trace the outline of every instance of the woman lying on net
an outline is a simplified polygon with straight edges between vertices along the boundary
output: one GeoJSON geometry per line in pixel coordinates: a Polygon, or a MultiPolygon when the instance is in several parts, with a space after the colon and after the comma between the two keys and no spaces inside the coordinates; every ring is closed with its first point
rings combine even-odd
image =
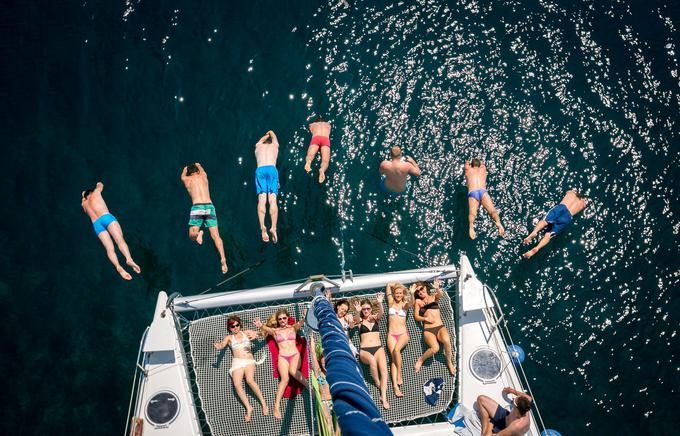
{"type": "Polygon", "coordinates": [[[388,325],[387,346],[391,356],[391,374],[393,389],[396,397],[404,397],[399,387],[403,384],[402,371],[402,360],[401,351],[407,344],[409,340],[409,336],[406,323],[407,317],[407,312],[412,306],[412,297],[405,286],[399,283],[388,283],[386,287],[385,294],[387,298],[388,312],[388,325]]]}
{"type": "Polygon", "coordinates": [[[443,324],[439,305],[439,301],[443,294],[440,281],[437,280],[432,284],[436,292],[431,295],[426,282],[420,281],[412,285],[411,289],[414,293],[415,300],[414,305],[414,319],[423,323],[424,328],[423,333],[423,338],[425,342],[429,347],[417,361],[414,368],[416,373],[419,372],[424,362],[440,350],[439,342],[444,346],[447,365],[449,370],[452,375],[456,372],[455,366],[452,362],[452,354],[450,337],[447,329],[443,324]]]}
{"type": "Polygon", "coordinates": [[[368,299],[364,299],[359,303],[355,301],[355,309],[362,320],[359,327],[360,339],[360,352],[359,354],[361,362],[368,366],[375,385],[379,387],[382,405],[386,410],[390,407],[386,396],[388,377],[387,370],[386,355],[380,339],[379,321],[384,314],[382,304],[384,298],[384,294],[377,294],[377,304],[375,304],[368,299]]]}
{"type": "Polygon", "coordinates": [[[227,323],[227,327],[230,334],[226,336],[220,341],[215,341],[214,346],[217,350],[221,350],[227,346],[231,348],[233,356],[232,363],[229,373],[232,378],[233,383],[238,396],[246,409],[245,421],[250,422],[253,409],[249,402],[244,390],[243,383],[244,375],[246,381],[261,404],[263,415],[268,415],[269,411],[259,386],[254,379],[256,364],[260,364],[264,361],[256,362],[251,351],[251,341],[259,337],[258,333],[252,330],[242,330],[242,320],[237,316],[233,315],[228,318],[227,323]]]}

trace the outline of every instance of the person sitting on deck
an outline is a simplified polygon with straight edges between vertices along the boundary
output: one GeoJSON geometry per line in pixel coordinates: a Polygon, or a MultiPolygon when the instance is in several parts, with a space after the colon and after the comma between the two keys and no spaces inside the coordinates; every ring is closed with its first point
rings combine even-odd
{"type": "Polygon", "coordinates": [[[257,162],[257,167],[255,175],[255,183],[258,200],[257,210],[261,233],[262,241],[269,242],[269,236],[265,224],[266,204],[269,203],[269,212],[271,220],[271,225],[270,230],[272,241],[275,245],[278,241],[277,230],[278,211],[277,198],[279,190],[279,176],[276,165],[279,149],[279,144],[276,136],[274,132],[270,130],[259,140],[255,146],[255,154],[257,162]]]}
{"type": "Polygon", "coordinates": [[[382,405],[386,409],[390,408],[387,398],[387,386],[388,380],[386,354],[381,342],[380,336],[379,321],[382,317],[384,313],[382,307],[384,296],[382,293],[377,295],[377,304],[372,303],[369,299],[362,299],[361,302],[355,302],[355,311],[360,314],[361,321],[359,329],[360,335],[360,352],[359,354],[361,362],[368,366],[375,385],[379,388],[382,405]]]}
{"type": "Polygon", "coordinates": [[[551,209],[542,220],[538,222],[533,230],[522,242],[527,245],[531,240],[537,236],[539,231],[545,229],[545,233],[537,245],[533,248],[522,255],[526,258],[530,258],[542,248],[549,243],[552,238],[563,230],[572,221],[573,217],[584,209],[586,204],[583,196],[574,190],[568,190],[561,203],[551,209]]]}
{"type": "Polygon", "coordinates": [[[447,328],[443,324],[439,305],[439,301],[443,294],[440,281],[438,279],[432,284],[436,292],[433,296],[429,294],[427,283],[420,281],[414,284],[410,288],[414,295],[415,300],[414,305],[414,319],[423,323],[423,338],[425,342],[429,347],[417,361],[414,368],[416,373],[418,373],[425,361],[438,352],[440,348],[439,343],[441,343],[444,347],[447,365],[451,375],[455,374],[456,368],[452,361],[452,353],[450,337],[447,328]]]}
{"type": "Polygon", "coordinates": [[[482,205],[487,211],[495,223],[502,237],[505,232],[504,228],[501,223],[499,215],[486,188],[487,169],[483,162],[478,158],[474,158],[470,161],[466,161],[464,165],[466,182],[468,190],[469,213],[468,217],[470,238],[474,240],[477,237],[474,229],[474,222],[476,218],[479,206],[482,205]]]}
{"type": "Polygon", "coordinates": [[[220,257],[221,269],[222,273],[226,274],[228,269],[224,253],[223,242],[219,234],[218,223],[215,208],[211,201],[207,174],[203,168],[199,163],[193,163],[184,167],[181,174],[181,180],[190,194],[192,205],[190,212],[189,227],[189,235],[190,239],[201,245],[203,241],[203,232],[202,227],[205,226],[209,231],[220,257]]]}
{"type": "Polygon", "coordinates": [[[401,351],[407,344],[409,340],[409,336],[406,322],[407,318],[407,312],[412,306],[412,297],[405,286],[400,283],[388,283],[385,292],[388,304],[388,327],[387,346],[391,356],[391,376],[394,393],[396,397],[404,397],[399,387],[403,384],[402,369],[402,360],[401,351]]]}
{"type": "Polygon", "coordinates": [[[95,189],[89,189],[81,193],[81,206],[88,215],[91,220],[95,232],[105,248],[108,258],[115,267],[118,273],[126,280],[132,280],[131,276],[120,264],[114,248],[114,241],[126,260],[126,264],[132,268],[138,275],[141,271],[140,267],[136,264],[132,258],[127,244],[123,236],[122,228],[116,218],[110,213],[102,195],[104,187],[103,182],[97,182],[95,189]]]}
{"type": "Polygon", "coordinates": [[[400,147],[396,146],[391,148],[390,153],[391,159],[382,161],[379,168],[381,177],[380,184],[381,190],[387,194],[394,196],[404,194],[409,187],[408,176],[411,175],[418,177],[421,175],[421,171],[416,162],[412,157],[408,156],[402,159],[403,155],[400,147]]]}
{"type": "Polygon", "coordinates": [[[298,322],[292,325],[287,324],[290,316],[287,310],[283,309],[279,309],[269,318],[266,324],[263,324],[259,317],[255,318],[254,323],[266,335],[272,336],[276,343],[279,351],[277,364],[280,380],[276,394],[274,408],[274,417],[279,420],[282,419],[280,408],[280,403],[291,376],[296,379],[303,387],[308,388],[307,382],[300,371],[302,362],[300,354],[296,346],[296,341],[297,331],[302,327],[306,313],[306,309],[298,322]]]}
{"type": "Polygon", "coordinates": [[[235,315],[231,315],[227,321],[227,327],[230,334],[226,336],[220,341],[216,341],[214,344],[215,349],[221,350],[227,346],[231,347],[233,356],[232,363],[229,373],[232,378],[233,383],[238,396],[246,408],[246,413],[244,418],[246,422],[250,422],[253,409],[245,393],[243,386],[244,375],[247,382],[253,392],[261,403],[263,415],[268,416],[269,410],[260,388],[254,378],[256,364],[261,364],[262,361],[256,362],[251,350],[251,341],[259,337],[258,333],[252,330],[245,330],[241,328],[243,324],[240,318],[235,315]]]}
{"type": "Polygon", "coordinates": [[[311,172],[311,163],[318,151],[320,151],[321,157],[321,165],[320,165],[318,182],[323,183],[326,178],[325,173],[329,165],[330,159],[330,141],[329,137],[331,128],[330,124],[319,115],[312,124],[309,125],[309,129],[312,135],[312,137],[308,149],[304,168],[307,173],[311,172]]]}
{"type": "Polygon", "coordinates": [[[477,401],[482,427],[481,436],[488,436],[493,433],[502,436],[521,436],[528,432],[530,428],[530,416],[529,411],[533,402],[532,397],[522,392],[516,390],[510,387],[505,387],[502,392],[504,395],[511,394],[516,396],[513,401],[514,408],[510,411],[502,407],[495,401],[489,397],[484,395],[478,396],[477,401]]]}

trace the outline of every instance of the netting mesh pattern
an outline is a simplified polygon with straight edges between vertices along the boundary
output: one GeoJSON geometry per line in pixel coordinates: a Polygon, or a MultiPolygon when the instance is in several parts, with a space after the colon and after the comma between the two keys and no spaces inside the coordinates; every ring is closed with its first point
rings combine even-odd
{"type": "Polygon", "coordinates": [[[277,309],[285,307],[294,318],[298,319],[307,303],[299,303],[244,310],[240,310],[191,321],[189,327],[189,338],[195,378],[203,411],[212,434],[216,436],[307,435],[314,433],[309,392],[303,389],[301,394],[292,399],[282,399],[281,404],[282,421],[273,418],[273,409],[276,392],[279,380],[273,377],[273,369],[271,356],[264,340],[253,341],[253,353],[256,360],[266,355],[266,361],[257,367],[254,378],[260,387],[269,409],[269,416],[264,416],[259,402],[244,380],[244,388],[250,403],[254,410],[250,422],[244,422],[245,408],[239,400],[228,371],[231,366],[232,354],[229,347],[219,351],[214,348],[214,342],[223,338],[227,333],[227,317],[233,314],[240,316],[245,328],[256,330],[252,320],[259,316],[264,322],[277,309]]]}

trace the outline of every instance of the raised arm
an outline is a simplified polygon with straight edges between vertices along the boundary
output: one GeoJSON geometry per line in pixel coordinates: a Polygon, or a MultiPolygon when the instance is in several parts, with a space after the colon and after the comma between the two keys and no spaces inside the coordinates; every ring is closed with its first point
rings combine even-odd
{"type": "Polygon", "coordinates": [[[533,398],[529,395],[523,392],[517,390],[511,387],[505,387],[502,392],[503,394],[507,394],[509,393],[514,395],[518,397],[523,397],[527,399],[531,402],[533,402],[533,398]]]}
{"type": "Polygon", "coordinates": [[[199,171],[198,170],[198,174],[207,176],[207,174],[204,169],[200,163],[196,162],[195,164],[199,171]]]}
{"type": "Polygon", "coordinates": [[[187,166],[185,166],[182,170],[181,175],[181,179],[183,182],[189,177],[186,175],[187,171],[187,166]]]}
{"type": "Polygon", "coordinates": [[[441,281],[439,280],[435,280],[433,283],[433,287],[436,291],[436,293],[434,295],[435,301],[439,300],[443,295],[443,291],[441,288],[441,281]]]}
{"type": "Polygon", "coordinates": [[[252,341],[252,340],[259,339],[261,338],[261,334],[258,332],[257,331],[248,329],[249,330],[243,330],[244,334],[248,337],[248,339],[252,341]]]}
{"type": "Polygon", "coordinates": [[[230,343],[232,337],[233,336],[229,335],[224,337],[222,341],[216,341],[214,344],[214,348],[218,350],[222,350],[223,349],[230,343]]]}
{"type": "Polygon", "coordinates": [[[385,295],[388,306],[389,307],[391,307],[394,302],[394,300],[392,294],[392,288],[394,284],[389,282],[386,286],[385,291],[385,295]]]}
{"type": "Polygon", "coordinates": [[[412,175],[417,176],[417,177],[421,175],[421,171],[415,160],[410,156],[406,156],[406,160],[411,166],[410,170],[409,168],[409,173],[412,175]]]}
{"type": "Polygon", "coordinates": [[[383,304],[384,299],[384,295],[383,294],[379,294],[377,295],[378,307],[378,312],[375,316],[375,320],[379,320],[383,317],[384,313],[383,304]]]}
{"type": "Polygon", "coordinates": [[[271,130],[270,130],[266,133],[272,138],[272,142],[274,142],[278,143],[278,140],[276,134],[271,130]]]}
{"type": "Polygon", "coordinates": [[[302,314],[302,315],[298,321],[292,326],[297,333],[304,323],[307,312],[307,309],[305,309],[302,314]]]}
{"type": "Polygon", "coordinates": [[[100,181],[96,183],[95,192],[99,192],[100,193],[102,192],[104,188],[104,184],[100,181]]]}
{"type": "Polygon", "coordinates": [[[262,323],[262,322],[258,316],[254,320],[254,324],[266,335],[275,336],[276,333],[275,330],[262,323]]]}

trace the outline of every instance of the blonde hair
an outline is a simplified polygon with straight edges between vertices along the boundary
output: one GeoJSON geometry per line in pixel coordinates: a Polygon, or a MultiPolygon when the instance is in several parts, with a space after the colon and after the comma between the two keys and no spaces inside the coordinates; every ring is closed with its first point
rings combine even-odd
{"type": "Polygon", "coordinates": [[[290,318],[289,312],[285,309],[279,309],[271,315],[268,319],[265,325],[271,328],[278,328],[279,326],[277,318],[280,316],[278,315],[284,314],[290,318]]]}
{"type": "Polygon", "coordinates": [[[394,302],[396,302],[396,300],[394,294],[394,290],[398,288],[402,289],[403,291],[403,296],[401,301],[406,305],[410,305],[412,296],[408,289],[407,290],[406,286],[400,283],[395,283],[391,288],[390,294],[394,302]]]}

